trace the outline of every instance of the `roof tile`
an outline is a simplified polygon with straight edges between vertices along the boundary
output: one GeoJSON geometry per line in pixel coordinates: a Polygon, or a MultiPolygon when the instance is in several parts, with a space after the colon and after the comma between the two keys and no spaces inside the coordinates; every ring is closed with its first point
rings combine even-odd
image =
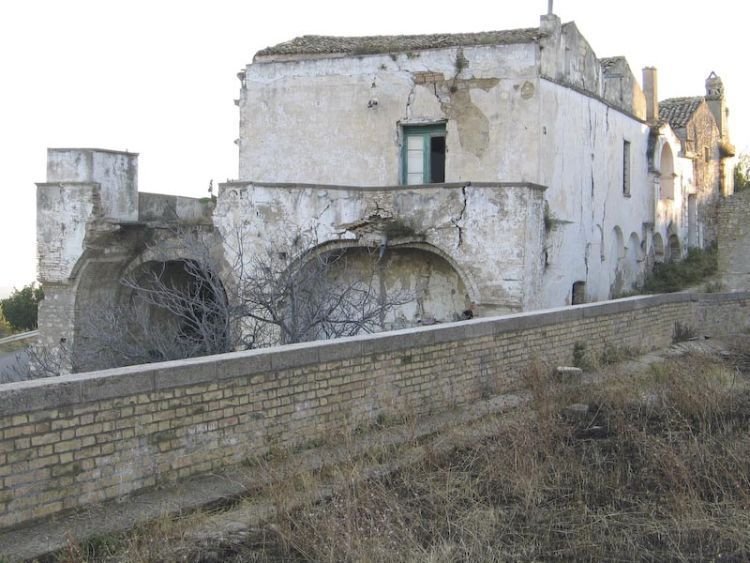
{"type": "Polygon", "coordinates": [[[700,105],[705,100],[702,96],[696,97],[680,97],[667,99],[659,102],[659,117],[661,121],[666,121],[674,129],[684,128],[700,105]]]}
{"type": "Polygon", "coordinates": [[[509,44],[533,42],[539,38],[540,32],[538,28],[527,28],[510,30],[457,34],[345,37],[309,35],[296,38],[262,50],[257,53],[256,57],[283,55],[291,56],[298,55],[321,55],[334,54],[353,55],[376,54],[464,46],[509,44]]]}

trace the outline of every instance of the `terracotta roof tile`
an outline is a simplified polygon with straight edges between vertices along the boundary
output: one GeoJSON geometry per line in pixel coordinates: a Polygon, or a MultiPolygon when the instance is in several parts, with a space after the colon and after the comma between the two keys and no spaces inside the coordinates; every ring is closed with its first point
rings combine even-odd
{"type": "Polygon", "coordinates": [[[674,129],[679,129],[684,128],[700,105],[704,101],[704,97],[680,97],[667,99],[659,102],[659,115],[660,121],[666,121],[674,129]]]}

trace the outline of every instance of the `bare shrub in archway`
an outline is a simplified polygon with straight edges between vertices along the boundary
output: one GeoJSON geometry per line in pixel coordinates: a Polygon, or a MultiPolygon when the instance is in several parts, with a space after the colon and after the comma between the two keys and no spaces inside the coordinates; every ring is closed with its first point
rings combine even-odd
{"type": "MultiPolygon", "coordinates": [[[[350,269],[347,249],[321,250],[313,234],[297,231],[250,244],[239,230],[223,245],[224,253],[217,252],[216,239],[181,230],[148,248],[151,259],[122,278],[119,301],[105,306],[99,303],[82,311],[79,316],[75,347],[54,365],[80,371],[194,357],[282,344],[343,337],[383,330],[385,317],[394,309],[415,300],[412,290],[384,292],[381,281],[387,261],[382,260],[383,249],[378,247],[360,249],[368,258],[366,267],[350,269]]],[[[51,375],[48,361],[43,368],[34,368],[37,374],[51,375]]]]}
{"type": "Polygon", "coordinates": [[[368,255],[367,267],[353,270],[349,262],[349,255],[346,249],[325,250],[320,248],[313,234],[296,232],[284,240],[267,241],[250,253],[245,251],[245,242],[239,232],[233,241],[230,252],[235,258],[232,270],[237,273],[236,299],[241,312],[240,328],[247,335],[245,343],[252,347],[344,337],[383,330],[385,317],[396,308],[414,300],[413,292],[405,290],[385,293],[381,283],[385,262],[381,261],[383,249],[378,247],[364,249],[368,255]]]}

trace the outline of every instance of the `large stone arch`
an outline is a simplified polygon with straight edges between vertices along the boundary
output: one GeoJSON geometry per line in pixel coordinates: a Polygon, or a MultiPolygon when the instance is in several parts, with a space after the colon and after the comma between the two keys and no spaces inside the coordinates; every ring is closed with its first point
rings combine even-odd
{"type": "MultiPolygon", "coordinates": [[[[163,312],[157,312],[153,304],[136,303],[134,287],[122,283],[125,278],[136,284],[144,283],[144,272],[162,272],[170,285],[187,290],[189,286],[186,265],[206,258],[205,254],[211,247],[221,247],[214,244],[209,230],[194,229],[194,245],[188,242],[186,233],[178,230],[145,228],[136,233],[125,233],[107,255],[92,249],[85,252],[75,268],[72,341],[69,345],[73,371],[79,371],[182,357],[178,353],[171,357],[163,352],[163,346],[154,345],[143,347],[143,354],[138,354],[137,345],[128,345],[127,338],[148,327],[155,339],[167,339],[174,335],[177,325],[163,312]],[[125,333],[115,338],[112,332],[125,333]]],[[[217,267],[216,298],[226,303],[228,298],[224,287],[223,272],[217,267]]]]}
{"type": "Polygon", "coordinates": [[[436,322],[448,322],[463,319],[474,314],[474,306],[478,300],[478,295],[467,276],[451,257],[433,245],[419,241],[403,242],[397,245],[380,247],[365,246],[355,241],[329,241],[314,248],[308,255],[333,252],[344,253],[345,260],[339,262],[340,266],[332,268],[331,275],[337,277],[365,278],[376,275],[383,298],[387,298],[389,292],[404,292],[413,294],[414,299],[396,308],[382,323],[382,329],[391,329],[436,322]]]}

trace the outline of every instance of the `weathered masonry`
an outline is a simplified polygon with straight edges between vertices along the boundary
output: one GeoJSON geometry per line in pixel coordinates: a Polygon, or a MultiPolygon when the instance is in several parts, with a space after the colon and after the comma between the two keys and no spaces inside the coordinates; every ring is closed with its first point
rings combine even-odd
{"type": "Polygon", "coordinates": [[[522,388],[522,371],[533,358],[557,365],[571,362],[576,342],[585,342],[590,351],[599,353],[607,346],[623,346],[646,351],[671,344],[677,323],[714,335],[750,329],[750,293],[698,295],[678,294],[638,298],[490,319],[482,319],[323,342],[311,343],[0,385],[0,529],[9,527],[204,472],[217,471],[279,447],[303,447],[342,431],[374,423],[382,415],[437,413],[487,397],[522,388]]]}
{"type": "Polygon", "coordinates": [[[39,315],[43,340],[51,346],[62,342],[75,352],[85,338],[84,315],[104,304],[128,301],[118,280],[138,268],[191,259],[189,247],[174,238],[181,228],[211,245],[222,266],[217,274],[226,288],[237,284],[233,263],[248,267],[253,256],[295,234],[307,234],[319,252],[333,249],[348,256],[353,272],[364,250],[381,255],[383,293],[407,288],[416,298],[381,323],[382,330],[459,319],[466,310],[479,317],[605,300],[634,288],[654,262],[681,259],[689,247],[704,247],[717,241],[719,200],[732,193],[732,153],[722,80],[712,72],[706,81],[706,96],[659,101],[656,69],[644,68],[642,89],[623,57],[599,58],[573,22],[564,24],[550,12],[533,28],[468,34],[385,37],[302,37],[260,51],[239,75],[239,179],[221,184],[214,202],[137,192],[137,155],[92,149],[50,149],[47,182],[39,184],[39,273],[47,295],[39,315]],[[157,252],[155,242],[169,240],[169,252],[157,252]],[[237,255],[235,240],[242,239],[243,256],[237,255]]]}

